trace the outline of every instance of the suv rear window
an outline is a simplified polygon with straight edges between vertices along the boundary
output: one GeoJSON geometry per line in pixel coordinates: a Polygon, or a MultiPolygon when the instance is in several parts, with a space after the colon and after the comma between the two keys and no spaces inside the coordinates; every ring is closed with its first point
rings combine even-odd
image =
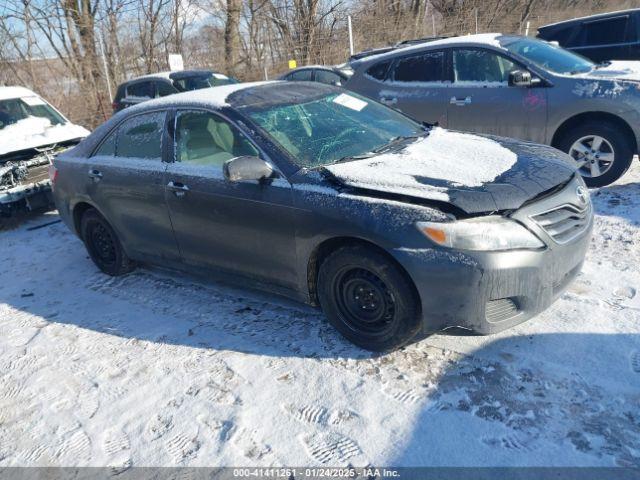
{"type": "Polygon", "coordinates": [[[366,75],[367,75],[377,80],[383,81],[385,78],[391,62],[390,60],[386,61],[380,62],[371,67],[366,71],[366,75]]]}
{"type": "Polygon", "coordinates": [[[583,25],[586,31],[586,45],[599,45],[621,43],[626,42],[626,33],[629,16],[623,16],[609,19],[587,22],[583,25]]]}
{"type": "Polygon", "coordinates": [[[134,97],[153,98],[155,95],[153,84],[152,82],[139,82],[132,84],[128,85],[126,89],[128,97],[134,97]]]}
{"type": "Polygon", "coordinates": [[[444,81],[444,51],[436,51],[434,52],[427,52],[402,58],[396,64],[394,71],[393,80],[400,82],[440,82],[444,81]]]}

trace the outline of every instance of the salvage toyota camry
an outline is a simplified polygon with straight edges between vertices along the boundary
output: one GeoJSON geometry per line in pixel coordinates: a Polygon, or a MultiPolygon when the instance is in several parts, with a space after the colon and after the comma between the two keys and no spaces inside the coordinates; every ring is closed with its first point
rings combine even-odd
{"type": "Polygon", "coordinates": [[[83,240],[94,263],[108,275],[126,274],[140,262],[218,274],[320,306],[331,324],[353,343],[371,350],[388,350],[405,344],[417,335],[457,326],[485,334],[496,332],[528,319],[549,306],[579,272],[590,237],[593,216],[588,193],[572,159],[554,148],[519,141],[453,132],[418,124],[392,109],[338,88],[319,84],[272,82],[232,85],[179,94],[144,103],[117,114],[75,148],[57,158],[51,172],[56,203],[63,221],[83,240]]]}

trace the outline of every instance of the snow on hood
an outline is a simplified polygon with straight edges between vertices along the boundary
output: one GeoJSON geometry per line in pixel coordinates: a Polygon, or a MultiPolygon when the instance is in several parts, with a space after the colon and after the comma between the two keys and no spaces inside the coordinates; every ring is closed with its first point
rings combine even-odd
{"type": "Polygon", "coordinates": [[[620,80],[625,80],[640,81],[640,61],[611,61],[608,65],[600,67],[586,74],[586,76],[600,78],[605,77],[620,80]]]}
{"type": "Polygon", "coordinates": [[[376,186],[382,189],[393,186],[395,192],[411,195],[428,190],[433,194],[430,198],[447,201],[448,197],[445,191],[450,187],[476,187],[492,181],[513,166],[517,160],[517,155],[494,140],[476,135],[449,131],[441,128],[433,128],[428,135],[411,144],[401,152],[387,153],[372,158],[326,166],[327,170],[354,186],[376,186]],[[433,185],[424,183],[434,179],[433,185]],[[402,192],[398,191],[400,185],[402,192]]]}
{"type": "Polygon", "coordinates": [[[0,155],[4,155],[11,152],[34,148],[85,137],[90,133],[87,129],[71,123],[67,123],[56,125],[52,125],[49,119],[31,116],[15,123],[7,126],[0,130],[0,155]]]}

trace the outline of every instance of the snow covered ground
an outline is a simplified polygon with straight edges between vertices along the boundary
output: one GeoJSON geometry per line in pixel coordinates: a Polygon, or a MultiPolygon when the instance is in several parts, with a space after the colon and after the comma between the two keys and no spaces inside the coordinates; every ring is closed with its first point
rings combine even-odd
{"type": "Polygon", "coordinates": [[[265,294],[198,281],[189,276],[145,269],[115,280],[97,272],[80,242],[61,223],[34,230],[28,228],[57,219],[55,213],[38,217],[13,230],[0,233],[0,461],[0,465],[110,465],[121,469],[132,465],[299,466],[303,465],[572,466],[640,466],[640,163],[634,162],[633,168],[618,184],[592,192],[597,214],[594,236],[583,273],[551,309],[529,322],[496,336],[434,335],[395,353],[373,356],[348,344],[312,309],[265,294]]]}

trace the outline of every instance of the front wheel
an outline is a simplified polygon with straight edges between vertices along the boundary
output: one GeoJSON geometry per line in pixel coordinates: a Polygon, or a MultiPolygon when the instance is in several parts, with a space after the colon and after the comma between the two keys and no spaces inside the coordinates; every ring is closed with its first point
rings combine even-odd
{"type": "Polygon", "coordinates": [[[630,166],[634,155],[632,144],[625,134],[615,124],[608,122],[588,122],[572,129],[564,134],[558,142],[558,148],[572,156],[580,166],[579,171],[588,187],[600,187],[612,183],[622,176],[630,166]]]}
{"type": "Polygon", "coordinates": [[[115,232],[109,223],[94,209],[89,209],[83,215],[81,221],[81,236],[84,242],[90,257],[100,270],[109,275],[114,276],[122,275],[131,271],[135,268],[135,264],[130,260],[124,251],[118,238],[115,232]]]}
{"type": "Polygon", "coordinates": [[[419,330],[421,325],[420,304],[415,288],[402,270],[393,261],[374,249],[361,246],[351,246],[340,248],[328,256],[321,264],[318,276],[318,295],[321,306],[330,323],[345,337],[353,343],[365,349],[375,351],[383,351],[397,348],[409,342],[419,330]]]}

